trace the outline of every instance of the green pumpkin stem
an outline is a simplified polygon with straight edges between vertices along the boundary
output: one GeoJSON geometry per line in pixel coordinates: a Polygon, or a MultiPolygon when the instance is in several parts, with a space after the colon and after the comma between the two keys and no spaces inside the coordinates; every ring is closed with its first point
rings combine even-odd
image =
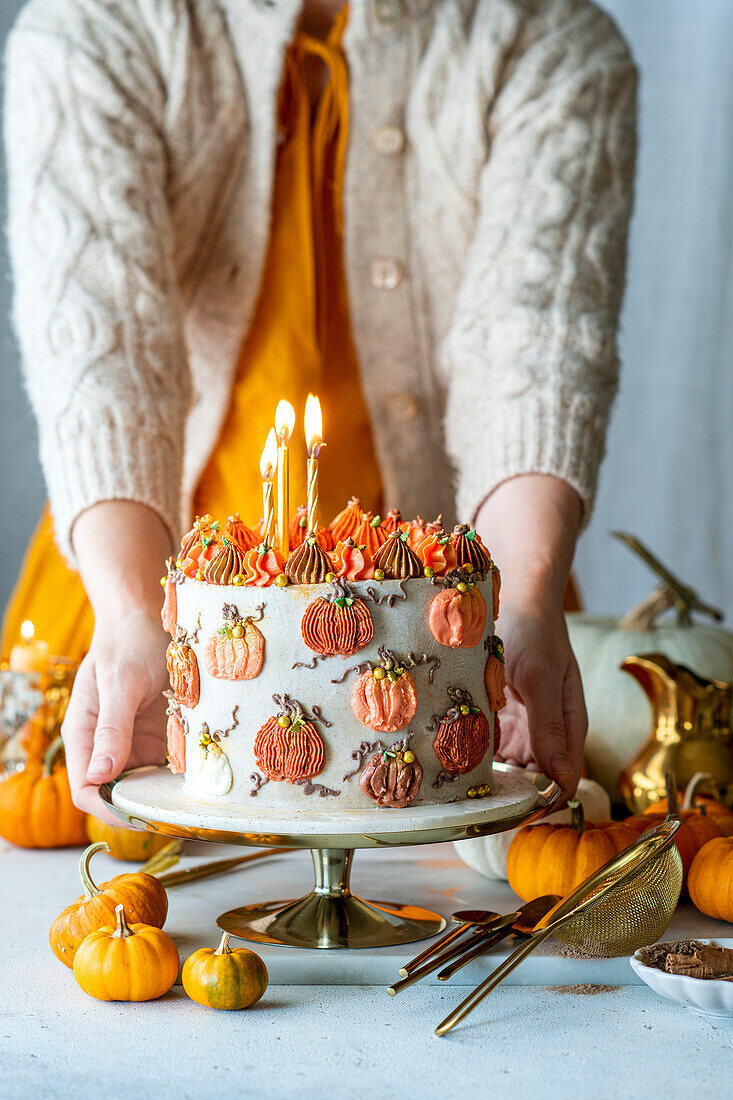
{"type": "Polygon", "coordinates": [[[49,775],[52,773],[53,766],[58,756],[64,747],[61,735],[58,735],[50,744],[44,755],[43,762],[43,766],[44,774],[49,775]]]}
{"type": "Polygon", "coordinates": [[[89,900],[92,897],[100,895],[101,891],[92,880],[89,867],[90,859],[97,851],[105,851],[109,852],[109,845],[105,842],[98,842],[88,846],[84,851],[81,856],[79,864],[79,875],[85,891],[85,900],[89,900]]]}
{"type": "Polygon", "coordinates": [[[123,938],[128,938],[134,935],[133,931],[127,923],[125,916],[123,904],[118,904],[115,909],[116,917],[116,927],[112,937],[116,939],[123,938]]]}
{"type": "Polygon", "coordinates": [[[229,946],[229,942],[231,938],[231,934],[227,932],[224,932],[218,947],[214,953],[215,955],[219,956],[231,953],[231,949],[229,946]]]}
{"type": "Polygon", "coordinates": [[[571,827],[577,831],[578,835],[582,835],[586,831],[586,826],[584,810],[581,802],[576,799],[568,800],[568,807],[571,811],[571,827]]]}

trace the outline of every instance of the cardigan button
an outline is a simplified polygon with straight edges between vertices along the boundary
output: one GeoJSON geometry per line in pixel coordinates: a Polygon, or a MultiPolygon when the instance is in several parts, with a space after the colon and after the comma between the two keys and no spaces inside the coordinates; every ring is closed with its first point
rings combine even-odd
{"type": "Polygon", "coordinates": [[[403,151],[405,144],[405,136],[403,130],[397,126],[391,125],[383,125],[375,130],[371,136],[372,143],[378,152],[385,155],[396,155],[403,151]]]}
{"type": "Polygon", "coordinates": [[[417,398],[412,394],[408,392],[398,392],[389,395],[388,399],[391,412],[395,419],[402,421],[407,421],[415,419],[418,415],[419,407],[417,398]]]}
{"type": "Polygon", "coordinates": [[[379,23],[386,24],[394,23],[401,17],[402,11],[400,0],[376,0],[374,5],[376,18],[379,23]]]}
{"type": "Polygon", "coordinates": [[[404,266],[399,260],[388,258],[381,258],[373,261],[371,265],[371,281],[374,288],[382,290],[391,290],[396,288],[401,282],[404,276],[404,266]]]}

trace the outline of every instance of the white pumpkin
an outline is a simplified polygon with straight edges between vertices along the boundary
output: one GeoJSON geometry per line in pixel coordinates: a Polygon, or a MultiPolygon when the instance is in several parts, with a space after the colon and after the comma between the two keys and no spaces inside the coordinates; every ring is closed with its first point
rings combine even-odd
{"type": "MultiPolygon", "coordinates": [[[[459,857],[470,867],[488,879],[507,881],[506,867],[507,855],[510,844],[518,829],[511,830],[483,837],[456,842],[454,848],[459,857]]],[[[581,778],[575,796],[582,804],[586,820],[597,822],[608,820],[611,815],[611,804],[608,794],[599,784],[588,778],[581,778]]],[[[542,822],[559,823],[570,823],[571,810],[566,808],[544,817],[542,822]]]]}
{"type": "Polygon", "coordinates": [[[218,796],[227,794],[231,788],[233,781],[233,775],[230,763],[226,754],[217,743],[211,741],[206,748],[200,744],[196,746],[191,763],[192,770],[196,793],[218,796]]]}
{"type": "Polygon", "coordinates": [[[638,753],[648,739],[651,731],[652,713],[648,699],[635,680],[619,668],[627,656],[656,652],[708,679],[733,680],[733,634],[722,629],[697,623],[686,626],[667,621],[649,629],[623,629],[615,619],[573,613],[566,616],[570,639],[581,672],[589,720],[589,728],[585,751],[585,761],[589,775],[604,786],[614,801],[621,801],[618,785],[619,773],[638,753]]]}

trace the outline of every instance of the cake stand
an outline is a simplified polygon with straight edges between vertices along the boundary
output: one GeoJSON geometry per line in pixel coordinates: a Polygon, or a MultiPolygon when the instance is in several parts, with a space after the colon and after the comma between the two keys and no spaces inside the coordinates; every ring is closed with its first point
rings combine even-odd
{"type": "Polygon", "coordinates": [[[263,943],[312,948],[369,948],[409,943],[441,932],[446,920],[434,912],[404,903],[362,900],[351,893],[349,885],[354,849],[425,844],[479,837],[517,827],[548,814],[560,799],[561,788],[541,777],[507,765],[494,764],[490,799],[376,812],[346,811],[337,815],[315,805],[293,812],[244,807],[236,811],[187,795],[181,777],[172,775],[165,767],[147,767],[128,772],[100,788],[101,797],[113,814],[131,826],[183,839],[265,847],[311,848],[315,872],[314,891],[300,899],[271,901],[234,908],[218,917],[218,927],[242,939],[263,943]]]}

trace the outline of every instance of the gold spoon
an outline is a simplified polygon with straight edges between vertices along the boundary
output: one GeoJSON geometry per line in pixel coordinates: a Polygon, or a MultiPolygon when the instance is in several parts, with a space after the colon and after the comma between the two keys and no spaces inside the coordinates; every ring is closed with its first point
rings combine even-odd
{"type": "Polygon", "coordinates": [[[501,920],[501,915],[495,911],[477,910],[464,910],[454,912],[450,918],[459,925],[444,935],[407,963],[400,967],[398,972],[401,977],[406,978],[425,962],[433,956],[440,952],[459,937],[463,935],[473,927],[490,926],[495,922],[501,920]]]}
{"type": "Polygon", "coordinates": [[[439,972],[437,976],[439,981],[445,981],[470,962],[479,957],[491,947],[513,934],[527,936],[533,933],[537,924],[562,899],[555,895],[545,895],[534,899],[526,903],[515,912],[502,919],[502,923],[494,930],[482,934],[479,942],[459,958],[439,972]]]}

